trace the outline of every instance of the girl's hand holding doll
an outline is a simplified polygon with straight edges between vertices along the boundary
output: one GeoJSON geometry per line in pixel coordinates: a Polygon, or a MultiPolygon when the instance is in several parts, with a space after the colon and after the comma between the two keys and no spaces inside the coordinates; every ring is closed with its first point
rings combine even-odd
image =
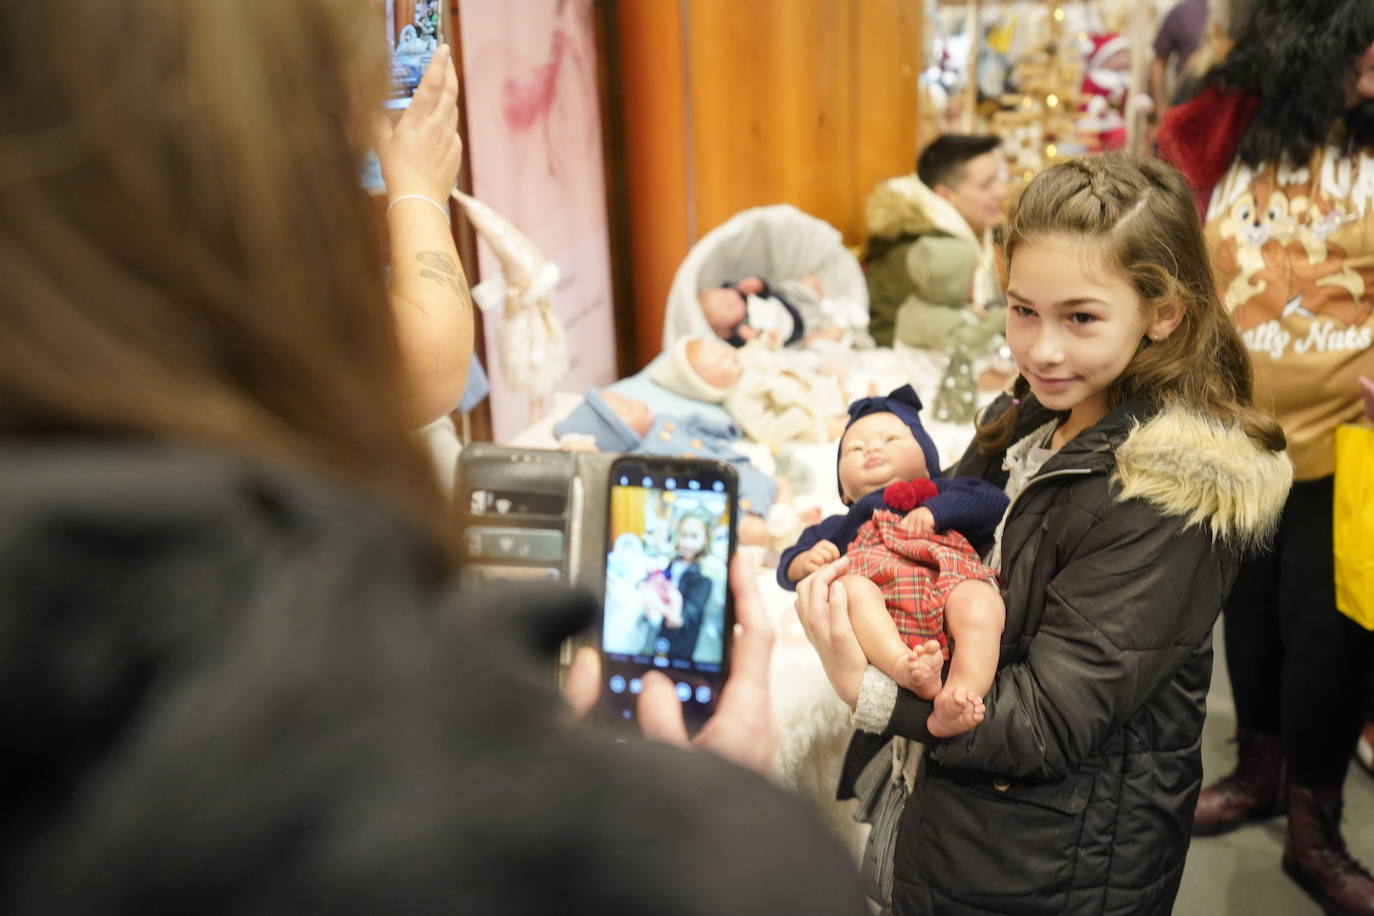
{"type": "Polygon", "coordinates": [[[683,596],[677,589],[671,589],[667,593],[663,617],[663,624],[670,629],[678,629],[684,624],[683,611],[683,596]]]}
{"type": "Polygon", "coordinates": [[[808,640],[816,650],[829,679],[838,696],[852,708],[856,706],[861,682],[869,662],[854,633],[848,609],[848,598],[843,585],[835,581],[848,570],[848,557],[840,557],[805,578],[797,585],[795,606],[808,640]]]}

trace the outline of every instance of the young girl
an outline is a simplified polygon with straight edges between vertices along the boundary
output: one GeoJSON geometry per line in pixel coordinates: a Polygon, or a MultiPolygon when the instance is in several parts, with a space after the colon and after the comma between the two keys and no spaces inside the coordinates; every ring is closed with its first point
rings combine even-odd
{"type": "Polygon", "coordinates": [[[644,590],[649,620],[662,620],[649,648],[653,653],[683,660],[692,659],[707,607],[713,592],[713,581],[702,565],[709,566],[712,526],[710,517],[703,511],[689,510],[678,519],[674,532],[674,555],[663,572],[661,594],[651,581],[644,590]]]}
{"type": "Polygon", "coordinates": [[[857,734],[842,777],[841,796],[852,796],[859,769],[897,773],[898,790],[911,783],[863,732],[895,734],[928,746],[896,836],[891,904],[895,913],[966,912],[1168,914],[1179,886],[1201,774],[1200,739],[1211,666],[1211,630],[1242,557],[1266,541],[1293,476],[1280,427],[1252,406],[1250,361],[1216,294],[1196,209],[1182,177],[1158,162],[1111,156],[1057,164],[1032,181],[1010,215],[1004,246],[1009,278],[1008,341],[1021,374],[1012,393],[991,405],[957,471],[1004,485],[1011,500],[993,550],[1007,612],[998,673],[985,698],[985,720],[967,735],[936,741],[925,726],[932,707],[867,666],[847,624],[845,589],[830,586],[845,570],[843,559],[813,574],[799,586],[798,610],[838,693],[856,709],[857,734]]]}

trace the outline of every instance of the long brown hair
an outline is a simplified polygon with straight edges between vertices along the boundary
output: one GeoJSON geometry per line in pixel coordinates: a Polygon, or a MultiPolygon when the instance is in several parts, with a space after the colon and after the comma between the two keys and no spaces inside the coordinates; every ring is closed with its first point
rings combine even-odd
{"type": "Polygon", "coordinates": [[[407,394],[387,306],[370,206],[358,185],[363,119],[384,90],[385,68],[379,16],[368,0],[71,0],[62,6],[62,28],[47,39],[36,37],[30,4],[0,4],[0,314],[0,435],[115,434],[220,447],[339,475],[419,519],[437,503],[432,475],[406,431],[407,394]]]}
{"type": "MultiPolygon", "coordinates": [[[[1240,423],[1252,440],[1275,452],[1286,447],[1283,432],[1273,417],[1253,407],[1251,361],[1238,333],[1220,301],[1200,220],[1187,183],[1175,169],[1157,160],[1121,155],[1104,155],[1063,162],[1040,173],[1024,190],[1004,226],[1003,263],[1009,267],[1017,247],[1054,234],[1084,241],[1084,251],[1100,268],[1119,274],[1132,284],[1148,313],[1172,302],[1182,306],[1182,321],[1163,342],[1142,341],[1131,362],[1106,391],[1109,408],[1137,395],[1149,398],[1162,405],[1182,404],[1227,424],[1240,423]]],[[[992,455],[1009,445],[1019,412],[1014,406],[979,428],[977,439],[981,450],[992,455]]],[[[1029,390],[1023,378],[1016,382],[1019,397],[1029,390]]]]}

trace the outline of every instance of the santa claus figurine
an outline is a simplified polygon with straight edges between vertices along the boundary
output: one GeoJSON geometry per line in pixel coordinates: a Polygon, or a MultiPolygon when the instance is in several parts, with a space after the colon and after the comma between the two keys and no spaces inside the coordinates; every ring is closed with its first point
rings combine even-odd
{"type": "Polygon", "coordinates": [[[1126,110],[1130,79],[1131,56],[1127,40],[1119,33],[1099,33],[1088,36],[1091,46],[1081,87],[1080,113],[1076,123],[1081,136],[1090,150],[1116,150],[1124,148],[1127,139],[1126,110]]]}

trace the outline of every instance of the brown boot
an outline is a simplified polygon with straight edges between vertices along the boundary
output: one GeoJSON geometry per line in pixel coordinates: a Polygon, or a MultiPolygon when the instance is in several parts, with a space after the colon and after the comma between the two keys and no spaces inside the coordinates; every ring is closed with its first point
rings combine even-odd
{"type": "Polygon", "coordinates": [[[1288,832],[1283,862],[1284,871],[1329,914],[1374,914],[1374,879],[1348,853],[1340,833],[1342,802],[1340,790],[1312,790],[1290,785],[1287,790],[1288,832]]]}
{"type": "Polygon", "coordinates": [[[1197,802],[1193,827],[1193,835],[1208,836],[1228,832],[1249,821],[1271,817],[1280,812],[1282,752],[1278,736],[1238,728],[1238,762],[1235,770],[1202,791],[1197,802]]]}

